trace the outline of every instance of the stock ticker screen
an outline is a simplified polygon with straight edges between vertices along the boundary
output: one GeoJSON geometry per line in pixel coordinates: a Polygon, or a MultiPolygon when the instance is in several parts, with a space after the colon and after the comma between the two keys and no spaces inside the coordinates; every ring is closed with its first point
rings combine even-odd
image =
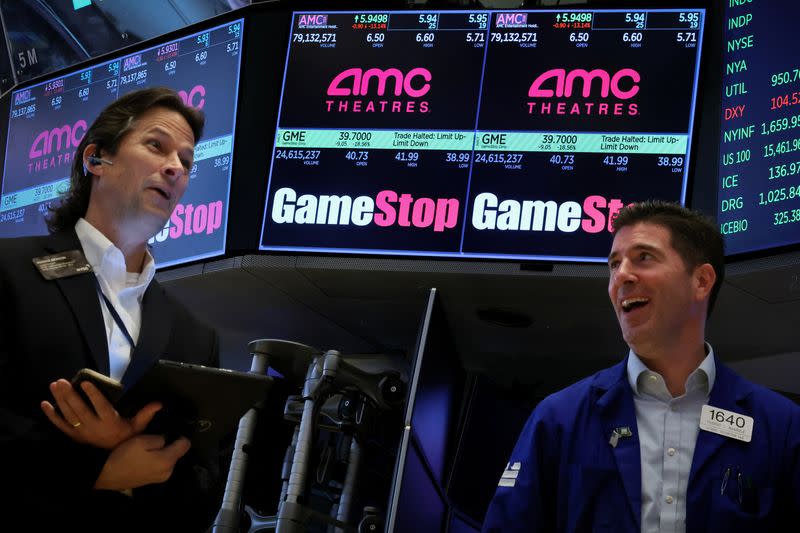
{"type": "Polygon", "coordinates": [[[49,207],[68,191],[75,150],[96,116],[112,101],[133,90],[155,86],[168,86],[177,91],[186,104],[204,111],[206,118],[204,136],[195,148],[195,159],[186,192],[162,230],[150,239],[157,267],[162,267],[209,257],[224,253],[238,89],[243,23],[241,19],[66,74],[54,77],[12,93],[0,208],[0,237],[46,234],[45,216],[49,207]]]}
{"type": "Polygon", "coordinates": [[[536,11],[443,11],[294,13],[272,160],[260,247],[264,250],[546,260],[605,261],[611,241],[610,221],[624,204],[652,197],[684,202],[705,11],[701,10],[636,10],[536,11]]]}
{"type": "Polygon", "coordinates": [[[722,106],[722,130],[718,195],[718,219],[726,244],[726,254],[744,253],[800,243],[800,61],[793,50],[794,39],[787,41],[787,36],[797,34],[794,22],[800,14],[800,5],[792,3],[778,5],[760,0],[727,0],[725,15],[725,41],[722,106]]]}

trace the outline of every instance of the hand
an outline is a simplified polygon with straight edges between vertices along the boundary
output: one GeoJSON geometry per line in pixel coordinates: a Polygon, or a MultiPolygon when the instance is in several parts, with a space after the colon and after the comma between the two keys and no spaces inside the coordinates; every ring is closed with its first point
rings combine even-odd
{"type": "Polygon", "coordinates": [[[162,406],[157,402],[148,403],[130,419],[120,416],[108,400],[92,383],[85,381],[79,384],[92,403],[91,407],[86,403],[68,381],[61,379],[50,384],[50,388],[61,415],[57,413],[55,408],[50,402],[42,401],[41,407],[48,419],[60,430],[74,441],[105,449],[114,449],[121,443],[143,431],[162,406]]]}
{"type": "Polygon", "coordinates": [[[162,483],[168,480],[172,474],[176,462],[187,453],[191,445],[189,440],[183,436],[166,447],[164,437],[156,435],[137,435],[125,441],[113,450],[106,461],[94,485],[94,489],[119,490],[132,489],[155,483],[162,483]]]}

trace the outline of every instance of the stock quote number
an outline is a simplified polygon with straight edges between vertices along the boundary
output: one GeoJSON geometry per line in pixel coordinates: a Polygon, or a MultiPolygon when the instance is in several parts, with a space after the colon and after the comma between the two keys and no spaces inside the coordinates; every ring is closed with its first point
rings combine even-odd
{"type": "Polygon", "coordinates": [[[676,167],[683,167],[683,157],[668,157],[658,156],[657,166],[676,167]]]}
{"type": "Polygon", "coordinates": [[[625,13],[625,20],[626,24],[635,24],[635,29],[643,29],[645,22],[645,13],[641,12],[637,13],[625,13]]]}
{"type": "Polygon", "coordinates": [[[780,188],[764,192],[759,193],[759,205],[766,205],[800,197],[800,185],[780,188]]]}
{"type": "Polygon", "coordinates": [[[782,85],[794,82],[800,80],[800,68],[795,68],[792,70],[773,74],[770,76],[771,86],[773,87],[782,85]]]}
{"type": "Polygon", "coordinates": [[[800,209],[793,209],[774,213],[774,220],[773,225],[780,225],[800,222],[800,209]]]}
{"type": "Polygon", "coordinates": [[[770,167],[769,170],[769,178],[770,180],[782,178],[784,177],[797,175],[800,171],[800,161],[796,161],[788,164],[782,164],[770,167]]]}
{"type": "Polygon", "coordinates": [[[445,162],[462,163],[466,163],[470,161],[470,153],[466,152],[447,152],[445,158],[445,162]]]}
{"type": "Polygon", "coordinates": [[[395,156],[395,160],[402,162],[415,162],[419,160],[419,152],[415,152],[397,152],[395,156]]]}
{"type": "Polygon", "coordinates": [[[357,162],[364,161],[368,161],[369,157],[369,151],[347,151],[344,157],[348,160],[357,162]]]}
{"type": "Polygon", "coordinates": [[[770,135],[770,134],[800,127],[800,115],[794,115],[790,117],[785,117],[773,120],[772,119],[769,123],[761,122],[762,130],[761,135],[770,135]]]}
{"type": "Polygon", "coordinates": [[[574,154],[555,154],[550,157],[549,162],[555,165],[574,165],[574,154]]]}
{"type": "Polygon", "coordinates": [[[570,42],[579,43],[588,43],[589,39],[589,32],[571,32],[569,38],[570,42]]]}
{"type": "Polygon", "coordinates": [[[469,24],[475,24],[478,29],[486,29],[488,25],[488,14],[474,14],[470,13],[468,19],[469,24]]]}
{"type": "Polygon", "coordinates": [[[690,28],[699,28],[699,13],[680,13],[678,18],[680,23],[688,23],[690,28]]]}
{"type": "Polygon", "coordinates": [[[626,167],[629,162],[629,156],[605,156],[603,159],[603,164],[608,166],[621,167],[626,167]]]}
{"type": "Polygon", "coordinates": [[[573,144],[577,143],[577,135],[559,134],[544,134],[542,137],[542,143],[547,144],[557,143],[568,144],[573,144]]]}
{"type": "Polygon", "coordinates": [[[775,157],[775,156],[800,150],[800,138],[794,138],[796,139],[787,140],[777,143],[771,143],[764,146],[763,158],[768,158],[775,157]]]}

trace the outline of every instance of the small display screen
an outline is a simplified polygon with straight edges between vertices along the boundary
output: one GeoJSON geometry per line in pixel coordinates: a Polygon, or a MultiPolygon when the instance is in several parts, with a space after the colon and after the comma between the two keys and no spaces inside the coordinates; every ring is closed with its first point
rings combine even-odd
{"type": "Polygon", "coordinates": [[[195,158],[187,190],[162,230],[150,240],[157,266],[166,266],[205,258],[224,253],[237,102],[242,38],[245,21],[240,19],[64,75],[56,76],[12,93],[0,206],[0,237],[46,234],[45,216],[50,208],[69,188],[71,170],[76,149],[93,120],[112,101],[133,90],[155,86],[167,86],[176,90],[187,105],[200,109],[206,116],[204,136],[195,148],[195,158]]]}

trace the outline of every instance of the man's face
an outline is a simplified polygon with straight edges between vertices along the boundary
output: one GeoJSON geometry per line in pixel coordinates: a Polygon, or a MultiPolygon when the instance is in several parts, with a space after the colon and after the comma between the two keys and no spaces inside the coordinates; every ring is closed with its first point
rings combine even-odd
{"type": "Polygon", "coordinates": [[[132,128],[121,141],[116,154],[99,154],[104,158],[112,160],[113,165],[104,164],[92,167],[96,177],[93,184],[91,202],[97,202],[107,219],[117,226],[125,226],[142,230],[148,237],[156,233],[164,224],[187,188],[189,172],[193,164],[195,138],[188,123],[178,112],[164,108],[156,107],[141,115],[132,128]]]}
{"type": "Polygon", "coordinates": [[[706,265],[689,272],[682,258],[672,246],[670,231],[664,226],[643,222],[621,228],[615,235],[609,259],[610,276],[608,292],[626,342],[639,356],[646,357],[651,353],[657,353],[685,338],[688,326],[704,323],[708,290],[704,286],[701,274],[706,272],[706,265]]]}

